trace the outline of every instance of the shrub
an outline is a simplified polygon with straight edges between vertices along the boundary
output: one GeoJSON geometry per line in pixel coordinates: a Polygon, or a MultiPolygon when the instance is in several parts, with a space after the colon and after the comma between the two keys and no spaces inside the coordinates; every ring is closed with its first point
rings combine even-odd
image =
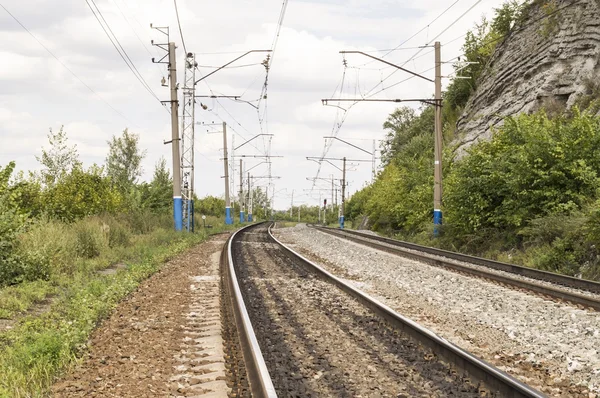
{"type": "Polygon", "coordinates": [[[85,219],[73,225],[76,233],[76,246],[78,255],[84,258],[93,258],[99,256],[104,247],[108,246],[108,226],[97,219],[85,219]]]}

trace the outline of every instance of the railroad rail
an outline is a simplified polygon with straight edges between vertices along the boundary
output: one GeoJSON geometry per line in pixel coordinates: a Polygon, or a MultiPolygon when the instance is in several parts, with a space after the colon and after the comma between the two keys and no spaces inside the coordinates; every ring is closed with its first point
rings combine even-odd
{"type": "MultiPolygon", "coordinates": [[[[454,370],[468,375],[470,379],[482,383],[488,391],[498,396],[509,397],[541,397],[545,395],[446,340],[343,281],[282,243],[274,237],[271,231],[272,223],[267,229],[265,224],[257,224],[245,228],[232,235],[226,246],[227,284],[232,292],[232,303],[239,308],[234,309],[250,386],[254,397],[276,397],[274,385],[258,341],[265,338],[269,346],[261,348],[271,350],[270,345],[277,345],[277,338],[273,336],[285,321],[277,323],[267,317],[264,308],[257,307],[257,298],[278,297],[277,284],[294,281],[282,291],[286,291],[291,287],[300,291],[304,289],[320,298],[320,292],[314,292],[318,288],[323,289],[323,285],[334,285],[340,289],[327,289],[329,294],[340,295],[332,300],[336,303],[349,300],[370,315],[353,313],[354,322],[362,318],[358,325],[370,324],[373,320],[365,321],[374,315],[390,329],[369,331],[370,342],[375,335],[393,339],[398,333],[428,349],[451,365],[454,370]],[[272,264],[281,268],[288,276],[278,278],[266,269],[258,269],[269,261],[259,258],[260,253],[269,257],[272,264]],[[265,284],[265,291],[254,295],[240,289],[252,285],[252,272],[259,276],[257,284],[265,284]],[[257,333],[252,328],[252,310],[255,317],[263,317],[255,326],[262,329],[263,336],[257,340],[257,333]],[[297,272],[296,278],[289,278],[290,272],[297,272]],[[243,304],[245,295],[249,303],[243,304]],[[246,307],[251,308],[250,316],[246,307]],[[322,285],[315,285],[316,281],[322,285]]],[[[280,304],[275,313],[287,318],[293,318],[294,314],[281,311],[293,302],[289,297],[280,298],[280,304]]],[[[322,356],[311,344],[309,364],[319,360],[322,356]]],[[[325,307],[328,313],[321,316],[341,318],[333,320],[334,324],[343,318],[335,310],[325,307]]],[[[270,369],[280,375],[282,365],[277,357],[270,369]]],[[[318,313],[322,308],[312,308],[300,305],[299,308],[318,313]]],[[[345,331],[351,336],[362,333],[358,330],[345,331]]],[[[366,358],[379,356],[368,352],[366,358]]],[[[296,373],[289,371],[289,377],[297,377],[296,373]]],[[[304,318],[304,314],[297,314],[296,319],[304,318]]],[[[341,368],[343,376],[346,370],[341,368]]],[[[388,362],[381,362],[385,367],[388,362]]],[[[298,395],[297,389],[293,394],[298,395]]]]}
{"type": "Polygon", "coordinates": [[[257,341],[239,285],[234,266],[232,254],[232,243],[235,237],[247,230],[254,227],[254,225],[250,225],[234,232],[230,237],[224,247],[221,257],[221,265],[223,273],[225,277],[225,288],[230,298],[242,353],[245,366],[247,381],[249,385],[249,389],[252,397],[269,398],[276,398],[277,395],[270,376],[260,348],[257,341]]]}
{"type": "Polygon", "coordinates": [[[316,229],[344,239],[390,253],[462,273],[490,280],[520,289],[524,289],[539,294],[597,310],[600,310],[600,300],[593,296],[563,289],[565,287],[595,294],[600,294],[600,283],[516,265],[496,261],[425,246],[360,232],[317,226],[312,226],[316,229]],[[518,278],[508,275],[504,275],[493,271],[500,271],[529,279],[518,278]],[[548,284],[538,283],[532,280],[547,282],[548,284]],[[476,269],[468,264],[480,266],[476,269]],[[461,262],[466,264],[456,263],[461,262]]]}

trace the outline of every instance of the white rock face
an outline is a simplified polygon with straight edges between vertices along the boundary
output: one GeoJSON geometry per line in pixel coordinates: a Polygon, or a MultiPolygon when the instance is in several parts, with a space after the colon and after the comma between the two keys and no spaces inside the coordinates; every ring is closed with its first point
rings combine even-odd
{"type": "Polygon", "coordinates": [[[560,0],[546,1],[535,1],[524,24],[517,27],[498,47],[480,80],[478,88],[469,101],[456,127],[459,133],[457,153],[461,156],[469,146],[481,139],[490,139],[493,127],[499,127],[505,117],[537,111],[543,106],[553,103],[568,107],[574,105],[579,96],[592,94],[590,82],[597,83],[600,79],[600,0],[560,0]],[[559,10],[556,14],[548,15],[551,10],[559,10]],[[555,5],[543,8],[546,3],[555,5]]]}

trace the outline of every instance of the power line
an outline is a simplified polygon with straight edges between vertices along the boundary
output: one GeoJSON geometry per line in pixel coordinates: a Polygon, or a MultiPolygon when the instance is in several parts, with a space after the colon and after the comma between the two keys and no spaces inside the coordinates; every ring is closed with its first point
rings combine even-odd
{"type": "Polygon", "coordinates": [[[65,64],[50,50],[19,20],[2,4],[0,2],[0,7],[2,7],[23,29],[49,54],[63,67],[84,86],[91,92],[101,100],[116,113],[129,123],[133,123],[119,111],[115,108],[106,100],[102,97],[96,92],[77,75],[65,64]]]}
{"type": "Polygon", "coordinates": [[[96,19],[111,42],[111,43],[120,56],[137,79],[148,92],[161,104],[159,97],[155,94],[143,77],[129,56],[112,30],[94,0],[86,0],[86,3],[94,15],[96,19]]]}
{"type": "MultiPolygon", "coordinates": [[[[426,45],[424,46],[411,57],[402,64],[401,65],[402,67],[412,60],[422,52],[431,43],[435,41],[442,35],[458,22],[478,5],[483,0],[478,0],[438,34],[435,37],[428,41],[426,45]]],[[[378,85],[383,83],[400,70],[395,68],[390,74],[383,79],[378,85]]],[[[377,85],[367,92],[366,96],[369,98],[382,91],[378,91],[377,93],[371,94],[377,85]]]]}
{"type": "Polygon", "coordinates": [[[177,0],[174,0],[174,4],[176,15],[178,25],[181,39],[185,54],[187,55],[188,53],[186,48],[183,34],[179,16],[177,4],[177,0]]]}
{"type": "MultiPolygon", "coordinates": [[[[140,37],[137,32],[137,31],[130,22],[129,20],[119,5],[118,6],[117,0],[113,0],[113,2],[119,11],[123,18],[129,26],[136,37],[140,43],[144,48],[151,58],[153,55],[150,50],[146,44],[140,37]]],[[[161,75],[164,75],[160,66],[157,62],[155,64],[161,75]]],[[[139,21],[136,20],[139,25],[139,21]]]]}

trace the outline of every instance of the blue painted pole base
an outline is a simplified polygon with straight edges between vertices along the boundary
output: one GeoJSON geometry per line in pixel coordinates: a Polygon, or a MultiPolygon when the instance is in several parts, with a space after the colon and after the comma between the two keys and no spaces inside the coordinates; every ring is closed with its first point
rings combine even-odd
{"type": "Polygon", "coordinates": [[[435,209],[434,212],[434,236],[436,236],[436,238],[439,234],[439,226],[443,225],[442,224],[442,211],[438,209],[435,209]]]}
{"type": "Polygon", "coordinates": [[[174,222],[175,230],[178,231],[182,231],[183,227],[183,205],[182,198],[180,197],[174,197],[173,199],[174,211],[174,222]]]}
{"type": "Polygon", "coordinates": [[[226,207],[226,215],[225,222],[228,226],[229,225],[233,224],[233,219],[231,215],[231,209],[230,207],[226,207]]]}
{"type": "Polygon", "coordinates": [[[245,221],[245,212],[241,211],[240,212],[240,223],[244,223],[245,221]]]}
{"type": "Polygon", "coordinates": [[[339,225],[340,229],[344,229],[345,217],[343,216],[342,215],[339,219],[339,225]]]}
{"type": "Polygon", "coordinates": [[[252,214],[248,214],[248,222],[253,222],[253,218],[252,214]]]}

